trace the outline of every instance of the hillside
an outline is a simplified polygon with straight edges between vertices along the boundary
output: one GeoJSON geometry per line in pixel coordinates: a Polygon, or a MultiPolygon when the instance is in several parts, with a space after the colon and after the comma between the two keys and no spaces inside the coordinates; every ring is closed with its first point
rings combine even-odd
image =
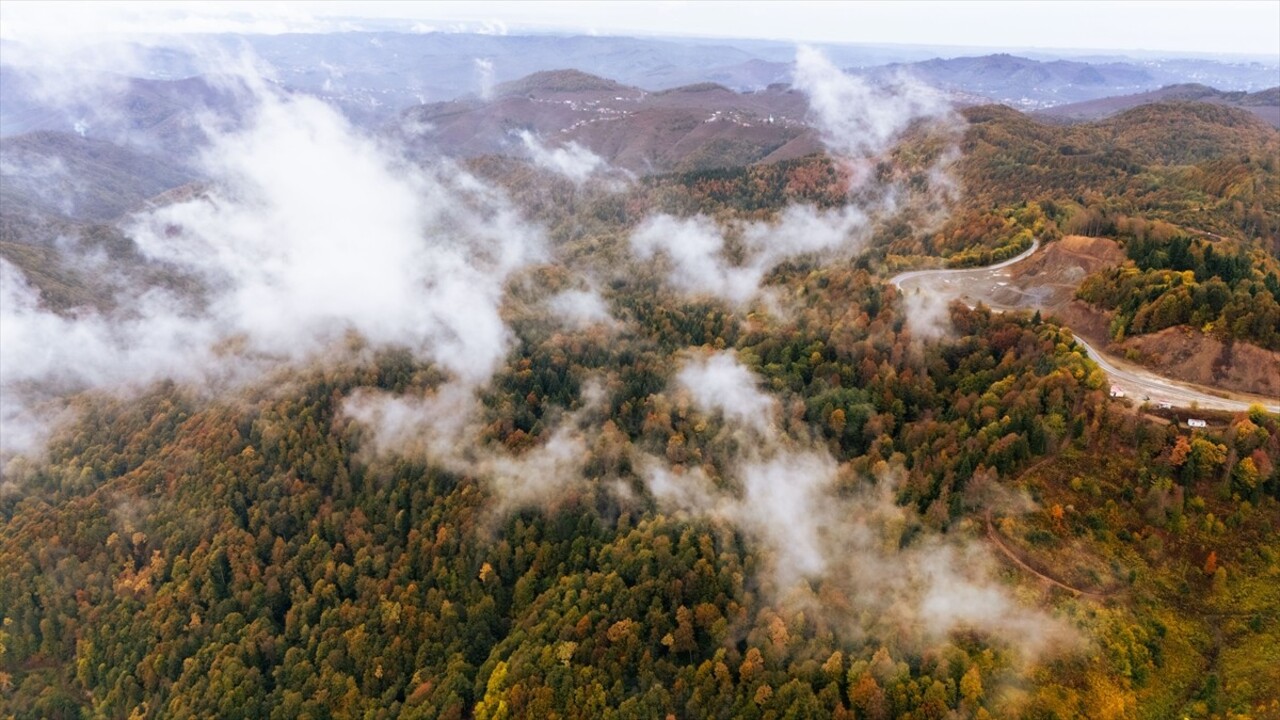
{"type": "Polygon", "coordinates": [[[542,142],[555,147],[577,142],[609,164],[639,174],[736,166],[794,158],[819,151],[822,147],[804,122],[807,105],[803,95],[776,86],[756,93],[736,93],[719,85],[708,83],[650,92],[574,71],[542,72],[496,88],[493,101],[464,100],[426,105],[408,110],[395,126],[406,131],[409,142],[423,153],[441,153],[463,157],[492,154],[525,155],[519,132],[530,132],[542,142]]]}
{"type": "Polygon", "coordinates": [[[1131,214],[1167,220],[1196,231],[1255,238],[1276,253],[1280,248],[1273,243],[1280,229],[1280,192],[1275,181],[1280,169],[1275,160],[1280,152],[1280,132],[1241,109],[1200,103],[1180,102],[1145,105],[1100,122],[1065,127],[1037,122],[1010,109],[992,106],[964,110],[970,123],[960,167],[968,197],[979,203],[1017,203],[1032,199],[1075,203],[1096,208],[1095,218],[1131,214]]]}
{"type": "Polygon", "coordinates": [[[139,205],[143,200],[190,181],[195,177],[192,169],[162,156],[102,140],[65,132],[41,131],[0,139],[0,211],[6,225],[24,215],[49,214],[82,220],[110,220],[139,205]]]}
{"type": "MultiPolygon", "coordinates": [[[[402,353],[380,353],[366,362],[292,374],[290,383],[209,402],[162,383],[132,402],[86,397],[76,402],[84,418],[57,435],[47,463],[17,470],[25,491],[0,495],[0,607],[4,614],[6,699],[19,717],[71,718],[82,704],[109,716],[142,706],[179,714],[252,717],[272,710],[460,718],[500,703],[515,717],[588,716],[615,706],[639,716],[679,712],[699,716],[794,711],[843,717],[980,710],[994,716],[1098,717],[1098,708],[1124,707],[1126,716],[1160,718],[1189,707],[1264,708],[1276,689],[1265,670],[1274,636],[1274,558],[1266,540],[1280,518],[1274,470],[1264,464],[1280,450],[1275,418],[1237,416],[1226,432],[1190,435],[1109,407],[1094,372],[1061,330],[1028,318],[955,311],[965,337],[912,353],[899,302],[861,271],[831,269],[782,280],[806,299],[797,318],[743,332],[733,317],[710,305],[651,295],[642,279],[616,288],[609,303],[639,320],[636,330],[613,340],[592,329],[548,334],[527,324],[485,403],[481,449],[533,463],[563,412],[600,412],[588,425],[603,429],[559,491],[529,494],[436,466],[428,457],[368,454],[374,438],[342,408],[366,393],[434,384],[434,375],[402,353]],[[782,454],[812,446],[848,463],[831,502],[867,524],[831,552],[836,572],[799,587],[794,602],[772,592],[775,563],[796,556],[768,527],[788,527],[806,543],[805,517],[786,510],[749,530],[651,494],[637,458],[662,457],[691,478],[713,471],[736,484],[733,457],[743,454],[734,415],[686,408],[670,374],[690,346],[730,345],[793,411],[782,454]],[[995,572],[991,585],[969,586],[992,603],[1014,586],[1020,596],[994,624],[977,618],[940,640],[906,631],[938,610],[881,605],[862,567],[905,589],[945,571],[937,529],[969,547],[963,572],[942,582],[995,572]],[[1000,625],[1050,632],[1054,622],[1023,603],[1049,607],[1100,650],[1027,657],[1000,625]],[[1014,553],[1088,596],[1053,589],[985,545],[984,507],[1014,553]],[[587,380],[600,369],[614,374],[603,409],[589,411],[587,380]],[[607,477],[636,482],[643,496],[617,495],[607,477]],[[874,494],[895,472],[900,506],[874,494]],[[1002,493],[1030,493],[1034,510],[1020,512],[1002,493]]],[[[532,483],[548,468],[532,463],[519,476],[532,483]]]]}
{"type": "Polygon", "coordinates": [[[1168,86],[1149,92],[1109,97],[1061,105],[1035,111],[1035,117],[1072,122],[1100,120],[1142,105],[1175,101],[1194,101],[1238,107],[1247,110],[1274,127],[1280,128],[1280,87],[1250,93],[1242,91],[1227,92],[1218,90],[1202,84],[1191,83],[1168,86]]]}
{"type": "MultiPolygon", "coordinates": [[[[1280,417],[1257,405],[1230,412],[1110,396],[1110,371],[1080,341],[1103,335],[1136,360],[1202,373],[1219,387],[1276,375],[1225,366],[1273,357],[1280,338],[1280,133],[1240,107],[1183,100],[1144,104],[1099,121],[1053,124],[998,104],[952,108],[931,90],[861,84],[813,50],[796,84],[742,93],[709,78],[656,91],[579,68],[538,71],[560,38],[437,34],[260,35],[287,88],[256,79],[197,164],[94,136],[43,130],[0,139],[6,171],[0,228],[0,718],[112,718],[743,718],[1129,720],[1280,718],[1280,417]],[[378,134],[353,121],[353,102],[419,90],[401,69],[444,64],[478,92],[390,114],[369,104],[365,121],[392,119],[378,134]],[[1024,263],[967,272],[1007,313],[889,281],[899,271],[986,266],[1041,247],[1024,263]]],[[[581,37],[564,48],[665,77],[743,66],[752,54],[693,42],[673,47],[581,37]]],[[[992,66],[1012,83],[1102,88],[1132,80],[1129,67],[1031,62],[1005,55],[936,68],[979,83],[992,66]]],[[[159,138],[183,117],[162,104],[141,112],[159,138]]]]}
{"type": "Polygon", "coordinates": [[[76,133],[88,139],[143,147],[148,152],[167,155],[171,162],[191,159],[206,139],[204,123],[218,117],[224,127],[234,127],[246,110],[247,98],[236,80],[223,77],[192,77],[170,80],[131,77],[110,73],[82,73],[72,79],[60,78],[48,79],[26,68],[0,64],[0,136],[6,137],[39,132],[76,133]]]}

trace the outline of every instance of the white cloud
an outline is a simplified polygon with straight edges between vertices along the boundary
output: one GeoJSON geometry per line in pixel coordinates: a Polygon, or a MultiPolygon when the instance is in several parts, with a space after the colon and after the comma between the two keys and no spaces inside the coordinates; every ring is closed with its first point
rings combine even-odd
{"type": "Polygon", "coordinates": [[[771,270],[786,261],[803,255],[815,255],[824,260],[853,256],[863,245],[868,219],[857,207],[847,206],[839,210],[820,211],[808,205],[788,206],[774,221],[746,223],[738,226],[741,237],[741,260],[736,262],[729,258],[730,249],[724,233],[713,219],[701,215],[683,219],[665,215],[652,216],[635,229],[630,238],[632,250],[641,259],[649,260],[662,254],[669,264],[669,282],[689,294],[715,296],[735,305],[744,305],[759,295],[764,277],[771,270]]]}
{"type": "MultiPolygon", "coordinates": [[[[647,486],[661,510],[687,517],[705,518],[728,524],[751,540],[765,570],[765,590],[788,600],[808,596],[812,582],[830,583],[848,595],[855,610],[839,621],[853,624],[849,632],[899,633],[899,641],[917,648],[936,643],[959,629],[974,629],[997,637],[1028,656],[1076,643],[1075,633],[1060,621],[1020,603],[997,577],[997,566],[990,550],[957,534],[950,537],[925,532],[904,543],[904,531],[916,520],[914,511],[895,502],[904,469],[883,464],[873,483],[842,478],[844,470],[824,448],[786,437],[778,426],[778,402],[759,389],[759,379],[727,352],[689,360],[677,376],[677,385],[688,391],[701,412],[721,414],[731,436],[740,433],[735,456],[724,458],[723,479],[713,480],[706,466],[671,466],[650,455],[637,462],[647,486]]],[[[833,612],[815,601],[818,612],[833,612]]]]}
{"type": "Polygon", "coordinates": [[[762,436],[769,433],[777,413],[776,400],[759,389],[757,377],[730,352],[717,352],[703,356],[690,358],[676,375],[676,384],[690,394],[695,404],[707,410],[720,412],[727,422],[751,427],[762,436]]]}
{"type": "Polygon", "coordinates": [[[571,327],[579,329],[595,325],[613,326],[617,323],[610,313],[607,304],[594,287],[586,290],[566,290],[553,295],[548,302],[548,307],[554,315],[571,327]]]}
{"type": "Polygon", "coordinates": [[[676,287],[693,294],[706,294],[722,298],[734,304],[741,304],[751,299],[757,292],[765,270],[760,267],[732,265],[724,256],[724,238],[712,219],[702,216],[682,220],[665,214],[646,219],[630,236],[631,247],[640,259],[652,259],[660,253],[666,256],[671,264],[670,280],[676,287]]]}
{"type": "Polygon", "coordinates": [[[495,82],[494,73],[494,64],[491,59],[483,58],[474,58],[474,65],[476,70],[478,86],[478,94],[481,99],[486,101],[492,99],[495,82]]]}
{"type": "Polygon", "coordinates": [[[3,361],[0,379],[6,398],[5,419],[30,416],[22,411],[38,399],[33,386],[59,392],[80,388],[125,386],[164,377],[195,380],[250,378],[280,362],[307,362],[340,345],[351,332],[374,344],[402,346],[447,370],[460,382],[475,386],[486,381],[510,348],[511,334],[498,312],[507,278],[518,269],[547,256],[542,232],[526,224],[502,196],[453,167],[422,171],[402,164],[322,102],[302,96],[279,96],[254,76],[247,83],[257,94],[257,108],[241,132],[211,130],[212,144],[202,161],[211,185],[207,194],[135,216],[126,228],[144,255],[204,284],[207,304],[196,312],[188,299],[162,289],[119,300],[121,310],[108,316],[85,309],[70,317],[48,312],[16,268],[3,264],[3,361]]]}
{"type": "Polygon", "coordinates": [[[580,185],[594,173],[606,168],[604,160],[588,149],[573,141],[562,147],[549,148],[530,132],[525,130],[518,134],[536,165],[561,175],[580,185]]]}
{"type": "MultiPolygon", "coordinates": [[[[907,75],[888,86],[873,85],[863,78],[846,74],[830,62],[820,51],[805,45],[797,49],[794,77],[794,85],[808,96],[811,119],[831,152],[842,159],[857,160],[878,156],[890,149],[913,122],[923,118],[946,118],[951,111],[944,95],[907,75]]],[[[854,178],[859,182],[869,182],[868,172],[854,178]]]]}

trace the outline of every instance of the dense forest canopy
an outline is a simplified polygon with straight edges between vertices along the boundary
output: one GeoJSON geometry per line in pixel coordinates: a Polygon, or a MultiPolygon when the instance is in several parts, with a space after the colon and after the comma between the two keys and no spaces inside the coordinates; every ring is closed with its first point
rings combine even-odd
{"type": "Polygon", "coordinates": [[[5,297],[6,349],[6,439],[3,478],[0,482],[0,717],[845,718],[1280,718],[1280,419],[1259,406],[1237,413],[1155,408],[1109,397],[1107,376],[1067,327],[1036,312],[999,312],[955,302],[926,325],[889,275],[906,268],[987,266],[1072,233],[1121,241],[1126,261],[1083,278],[1078,297],[1110,312],[1116,339],[1179,325],[1279,350],[1280,134],[1238,109],[1185,102],[1145,106],[1097,123],[1057,127],[990,104],[954,111],[926,88],[903,86],[892,117],[863,117],[853,99],[886,97],[813,55],[799,77],[827,152],[775,162],[626,178],[577,144],[537,160],[493,155],[447,164],[388,149],[318,102],[264,88],[246,125],[216,137],[214,177],[117,222],[49,220],[61,242],[31,244],[31,219],[4,218],[5,297]],[[24,355],[11,348],[32,337],[47,343],[24,355]]]}

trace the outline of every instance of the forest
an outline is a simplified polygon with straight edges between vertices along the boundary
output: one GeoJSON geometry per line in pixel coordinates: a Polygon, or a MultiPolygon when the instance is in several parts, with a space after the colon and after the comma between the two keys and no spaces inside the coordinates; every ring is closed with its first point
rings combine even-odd
{"type": "Polygon", "coordinates": [[[962,340],[914,350],[893,296],[859,270],[830,269],[794,278],[810,301],[792,322],[742,333],[723,311],[675,302],[633,306],[644,328],[619,342],[588,334],[526,333],[486,404],[491,443],[518,448],[545,440],[544,420],[583,404],[582,386],[603,367],[620,369],[607,383],[607,421],[583,461],[584,475],[556,500],[494,515],[495,489],[408,457],[365,458],[362,433],[338,408],[358,388],[400,389],[440,381],[402,352],[383,351],[366,363],[318,369],[233,402],[205,403],[168,383],[135,402],[86,396],[83,416],[50,446],[48,463],[24,469],[24,493],[4,496],[4,688],[10,711],[21,717],[127,716],[204,717],[494,717],[605,716],[942,718],[955,711],[979,717],[1162,717],[1169,710],[1270,717],[1276,644],[1274,525],[1280,521],[1280,421],[1259,411],[1227,419],[1226,426],[1189,435],[1108,403],[1101,375],[1058,327],[1029,318],[953,308],[962,340]],[[606,481],[636,476],[630,460],[644,452],[716,474],[737,439],[723,429],[726,419],[680,408],[665,370],[684,347],[730,347],[790,409],[788,432],[826,449],[843,464],[836,493],[855,496],[890,470],[903,474],[892,502],[910,508],[893,532],[902,554],[934,532],[975,541],[1003,489],[1028,493],[1037,509],[1003,517],[999,532],[1109,595],[1102,601],[1043,588],[1011,569],[1000,575],[1089,637],[1093,649],[1029,659],[999,636],[976,628],[925,641],[866,615],[857,577],[828,576],[805,587],[822,609],[778,595],[762,572],[772,559],[748,536],[715,519],[681,520],[640,496],[621,498],[606,481]]]}
{"type": "Polygon", "coordinates": [[[1086,279],[1079,291],[1081,299],[1117,311],[1110,332],[1117,341],[1127,335],[1153,332],[1176,325],[1188,325],[1274,350],[1280,348],[1280,262],[1264,250],[1235,247],[1230,241],[1208,240],[1170,232],[1170,226],[1157,224],[1149,231],[1140,220],[1116,235],[1125,239],[1125,251],[1132,263],[1102,271],[1086,279]]]}
{"type": "MultiPolygon", "coordinates": [[[[545,232],[555,256],[513,268],[496,289],[499,324],[511,331],[490,378],[463,385],[464,368],[350,331],[326,355],[279,367],[232,392],[212,393],[193,383],[151,377],[134,393],[95,387],[74,395],[40,453],[7,458],[0,487],[0,717],[24,718],[908,718],[1280,718],[1280,419],[1257,406],[1240,413],[1201,412],[1206,428],[1107,395],[1107,377],[1065,327],[1034,314],[949,305],[943,333],[922,332],[888,275],[904,268],[985,266],[1070,233],[1120,240],[1128,260],[1082,280],[1080,298],[1113,311],[1116,338],[1183,324],[1280,350],[1278,134],[1230,108],[1188,103],[1140,108],[1098,123],[1054,127],[996,105],[965,108],[958,156],[947,153],[947,136],[915,125],[875,163],[856,168],[824,154],[778,163],[643,177],[619,189],[575,183],[506,156],[475,159],[464,168],[545,232]],[[650,263],[635,257],[656,216],[698,243],[715,234],[723,293],[682,286],[678,247],[650,263]],[[811,239],[832,224],[860,238],[855,253],[814,243],[783,253],[793,222],[811,239]],[[873,222],[838,214],[859,201],[873,222]],[[954,189],[937,187],[943,169],[960,178],[954,189]],[[744,276],[756,294],[735,295],[744,276]]],[[[26,245],[5,251],[55,311],[108,302],[112,289],[26,245]]],[[[136,263],[132,242],[100,224],[83,227],[78,241],[136,263]]],[[[130,281],[187,292],[201,279],[138,263],[130,281]]]]}

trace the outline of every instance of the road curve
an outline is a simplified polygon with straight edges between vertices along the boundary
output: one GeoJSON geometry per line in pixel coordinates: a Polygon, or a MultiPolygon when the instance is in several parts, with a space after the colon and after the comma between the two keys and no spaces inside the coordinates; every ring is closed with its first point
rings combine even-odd
{"type": "Polygon", "coordinates": [[[1037,237],[1029,249],[1014,257],[996,264],[974,268],[921,270],[904,272],[894,276],[889,280],[897,289],[902,289],[902,283],[909,280],[914,280],[936,276],[972,274],[978,274],[1001,269],[1015,264],[1030,257],[1040,248],[1040,242],[1037,237]]]}
{"type": "MultiPolygon", "coordinates": [[[[1268,412],[1280,414],[1280,403],[1277,399],[1207,388],[1161,376],[1102,351],[1076,335],[1075,340],[1085,352],[1107,375],[1112,385],[1124,391],[1126,395],[1138,401],[1146,400],[1154,404],[1167,403],[1172,406],[1188,407],[1235,412],[1246,410],[1253,404],[1261,404],[1268,412]]],[[[906,271],[893,277],[888,281],[901,291],[906,281],[920,288],[925,282],[931,285],[930,291],[945,294],[952,290],[950,282],[934,282],[949,278],[967,276],[975,278],[1011,266],[1032,256],[1041,246],[1037,238],[1030,249],[1015,257],[997,264],[978,268],[906,271]]],[[[1012,308],[984,301],[995,311],[1032,309],[1026,307],[1012,308]]],[[[969,300],[966,296],[952,292],[953,298],[969,300]]]]}

